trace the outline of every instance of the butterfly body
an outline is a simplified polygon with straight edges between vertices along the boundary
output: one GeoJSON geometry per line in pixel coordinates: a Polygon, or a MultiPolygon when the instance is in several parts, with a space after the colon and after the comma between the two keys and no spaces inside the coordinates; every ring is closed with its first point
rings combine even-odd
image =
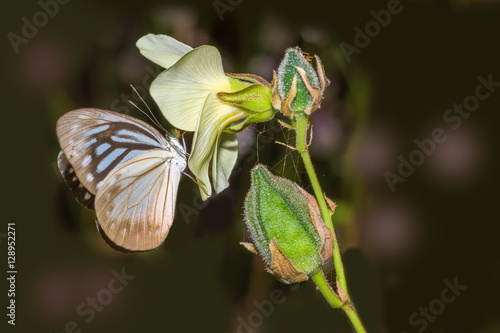
{"type": "Polygon", "coordinates": [[[150,125],[138,119],[111,111],[96,109],[78,109],[66,113],[57,121],[57,134],[62,150],[58,158],[58,165],[62,175],[78,202],[88,208],[96,210],[96,220],[102,234],[119,248],[129,251],[146,251],[156,248],[164,241],[173,222],[178,185],[187,163],[185,150],[176,138],[163,135],[150,125]]]}

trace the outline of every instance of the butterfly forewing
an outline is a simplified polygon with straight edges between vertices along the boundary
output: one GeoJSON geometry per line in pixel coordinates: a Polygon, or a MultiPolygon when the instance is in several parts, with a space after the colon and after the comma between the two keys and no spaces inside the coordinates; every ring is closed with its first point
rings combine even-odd
{"type": "Polygon", "coordinates": [[[172,224],[178,185],[181,177],[181,170],[175,163],[175,155],[165,150],[155,149],[139,155],[118,166],[109,174],[96,197],[96,210],[97,220],[102,230],[111,241],[121,247],[134,251],[144,251],[158,247],[165,239],[172,224]]]}
{"type": "Polygon", "coordinates": [[[67,159],[72,166],[79,180],[92,194],[96,194],[97,190],[108,173],[119,165],[143,152],[156,148],[171,149],[170,145],[166,139],[150,125],[135,118],[109,111],[97,109],[78,109],[67,113],[60,118],[57,123],[57,135],[62,149],[67,159]]]}
{"type": "Polygon", "coordinates": [[[88,208],[95,208],[98,225],[105,238],[116,244],[119,248],[131,251],[144,251],[153,249],[160,245],[167,235],[174,218],[176,196],[181,174],[186,166],[186,154],[178,141],[173,138],[166,138],[150,125],[135,118],[110,111],[95,109],[77,109],[66,114],[59,119],[57,125],[57,134],[62,150],[58,159],[59,169],[78,201],[88,208]]]}

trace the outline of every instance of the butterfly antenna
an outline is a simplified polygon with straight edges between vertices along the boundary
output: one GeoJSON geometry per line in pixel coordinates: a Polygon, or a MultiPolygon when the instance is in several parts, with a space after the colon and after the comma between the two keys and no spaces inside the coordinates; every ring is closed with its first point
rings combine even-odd
{"type": "Polygon", "coordinates": [[[147,116],[151,121],[165,132],[167,132],[160,123],[154,115],[151,109],[150,108],[136,89],[131,83],[130,85],[131,87],[136,94],[143,103],[147,108],[150,114],[151,115],[149,115],[141,109],[134,103],[130,100],[129,99],[129,103],[133,105],[135,107],[141,112],[147,116]]]}
{"type": "Polygon", "coordinates": [[[161,128],[162,128],[161,125],[156,122],[155,121],[148,113],[144,111],[133,102],[134,101],[129,100],[128,102],[139,111],[149,118],[153,124],[154,123],[157,126],[161,128]]]}

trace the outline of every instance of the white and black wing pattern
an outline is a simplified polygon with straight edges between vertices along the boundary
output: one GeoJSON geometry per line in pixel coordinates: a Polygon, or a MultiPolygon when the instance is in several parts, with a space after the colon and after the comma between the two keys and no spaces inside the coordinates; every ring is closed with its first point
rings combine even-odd
{"type": "Polygon", "coordinates": [[[94,210],[95,195],[90,192],[83,185],[79,180],[75,173],[73,166],[70,164],[63,151],[60,151],[58,158],[58,167],[66,183],[70,189],[72,193],[78,202],[85,207],[89,209],[94,210]]]}
{"type": "Polygon", "coordinates": [[[56,130],[61,148],[79,180],[90,193],[95,195],[107,174],[118,165],[139,154],[152,149],[159,148],[169,150],[174,150],[169,141],[154,128],[150,125],[138,119],[111,111],[87,108],[89,109],[76,109],[65,114],[58,120],[56,130]]]}
{"type": "Polygon", "coordinates": [[[160,245],[167,235],[173,221],[177,191],[181,175],[186,166],[186,154],[177,139],[164,137],[150,125],[138,119],[110,111],[95,109],[76,109],[62,116],[57,123],[57,134],[62,150],[58,158],[58,165],[64,179],[79,202],[86,207],[95,210],[101,233],[120,249],[131,251],[145,251],[153,249],[160,245]]]}
{"type": "Polygon", "coordinates": [[[173,221],[177,191],[183,167],[178,162],[168,151],[160,149],[154,149],[139,155],[131,159],[112,170],[97,193],[96,200],[96,214],[97,220],[103,232],[117,246],[134,251],[143,251],[153,249],[159,246],[165,240],[173,221]]]}

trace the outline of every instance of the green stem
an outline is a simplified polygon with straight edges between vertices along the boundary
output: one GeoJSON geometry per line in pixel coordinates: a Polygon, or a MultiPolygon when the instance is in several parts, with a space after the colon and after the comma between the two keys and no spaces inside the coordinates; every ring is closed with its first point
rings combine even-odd
{"type": "Polygon", "coordinates": [[[302,158],[304,165],[312,186],[317,201],[320,208],[323,220],[327,226],[332,232],[334,241],[333,256],[334,265],[339,288],[341,288],[346,299],[344,303],[331,288],[324,276],[321,270],[313,275],[312,278],[329,304],[334,308],[341,308],[346,314],[357,333],[367,333],[361,322],[352,304],[349,294],[339,247],[333,225],[329,208],[327,204],[313,166],[308,150],[307,136],[309,125],[309,117],[303,113],[298,113],[293,120],[296,133],[296,147],[302,158]]]}
{"type": "Polygon", "coordinates": [[[343,304],[342,300],[339,297],[332,289],[326,279],[322,270],[320,270],[311,276],[318,288],[332,308],[341,308],[343,304]]]}
{"type": "Polygon", "coordinates": [[[324,197],[323,193],[315,172],[308,150],[307,135],[309,124],[309,117],[303,113],[295,116],[295,127],[297,136],[296,139],[296,147],[301,156],[307,173],[314,191],[315,196],[321,211],[321,214],[324,222],[332,232],[334,240],[333,257],[337,278],[337,280],[350,301],[350,298],[348,292],[346,280],[339,247],[332,221],[329,208],[324,197]]]}
{"type": "Polygon", "coordinates": [[[350,302],[343,303],[339,297],[332,289],[326,279],[323,272],[321,270],[311,276],[316,285],[332,308],[341,308],[345,312],[351,323],[357,333],[367,333],[359,318],[354,308],[350,302]]]}
{"type": "Polygon", "coordinates": [[[346,314],[357,333],[366,333],[366,329],[364,327],[355,310],[351,304],[350,306],[346,306],[342,307],[342,309],[346,314]]]}

